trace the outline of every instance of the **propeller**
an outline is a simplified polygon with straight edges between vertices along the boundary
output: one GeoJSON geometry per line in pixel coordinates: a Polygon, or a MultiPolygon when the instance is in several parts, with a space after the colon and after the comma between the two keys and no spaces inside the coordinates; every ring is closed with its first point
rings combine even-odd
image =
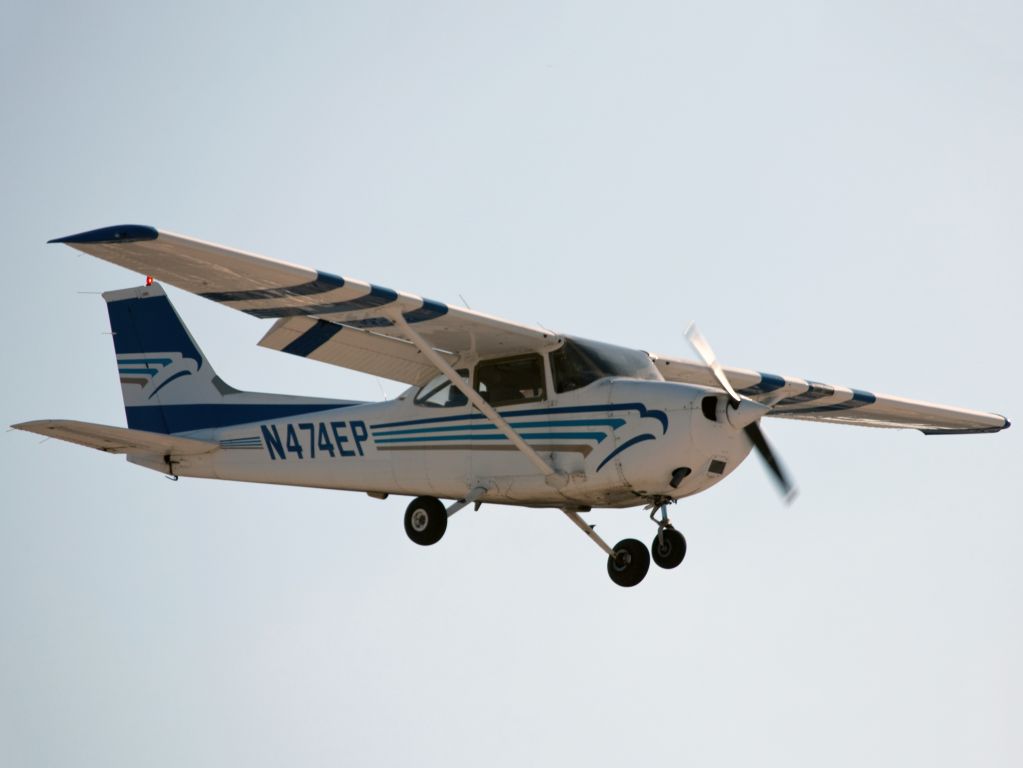
{"type": "Polygon", "coordinates": [[[797,490],[760,428],[759,419],[770,411],[770,407],[739,394],[732,386],[710,345],[696,327],[695,323],[691,323],[685,335],[699,356],[708,367],[721,387],[729,396],[729,406],[726,410],[727,419],[732,426],[743,430],[767,466],[786,502],[790,504],[797,494],[797,490]]]}

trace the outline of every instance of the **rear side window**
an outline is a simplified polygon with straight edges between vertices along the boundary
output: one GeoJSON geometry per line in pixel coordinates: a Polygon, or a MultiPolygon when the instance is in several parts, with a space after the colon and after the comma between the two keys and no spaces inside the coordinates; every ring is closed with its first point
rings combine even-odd
{"type": "Polygon", "coordinates": [[[517,357],[481,362],[476,369],[476,389],[489,404],[496,406],[537,401],[545,399],[546,395],[543,360],[540,355],[532,354],[517,357]]]}

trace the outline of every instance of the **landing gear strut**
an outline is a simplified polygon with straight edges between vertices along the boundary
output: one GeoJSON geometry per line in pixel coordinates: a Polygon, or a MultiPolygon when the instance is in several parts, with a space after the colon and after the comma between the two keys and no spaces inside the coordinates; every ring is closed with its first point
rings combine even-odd
{"type": "Polygon", "coordinates": [[[609,577],[619,586],[628,587],[635,586],[641,582],[649,570],[650,555],[644,544],[636,539],[623,539],[612,549],[595,531],[592,526],[588,525],[580,518],[578,508],[562,508],[563,513],[608,555],[607,568],[609,577]]]}
{"type": "Polygon", "coordinates": [[[478,511],[483,502],[479,500],[485,495],[488,487],[481,485],[472,488],[465,497],[454,502],[447,507],[437,498],[426,496],[417,497],[408,506],[405,515],[404,524],[407,535],[415,543],[425,546],[434,544],[442,538],[446,530],[447,518],[473,503],[478,511]]]}
{"type": "Polygon", "coordinates": [[[651,507],[650,517],[658,526],[658,532],[653,541],[650,548],[654,562],[661,568],[670,569],[674,568],[681,564],[686,554],[686,541],[683,535],[672,526],[667,514],[667,504],[672,502],[671,500],[659,499],[651,507]],[[660,521],[654,518],[659,510],[661,516],[660,521]]]}

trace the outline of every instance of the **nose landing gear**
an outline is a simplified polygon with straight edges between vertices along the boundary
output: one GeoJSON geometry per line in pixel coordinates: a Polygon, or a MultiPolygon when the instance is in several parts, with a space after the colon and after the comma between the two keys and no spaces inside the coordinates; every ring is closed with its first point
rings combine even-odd
{"type": "Polygon", "coordinates": [[[674,503],[670,500],[657,500],[651,506],[650,518],[658,525],[658,532],[650,547],[653,560],[660,568],[671,569],[680,565],[686,555],[686,541],[683,535],[673,527],[667,515],[667,503],[674,503]],[[658,521],[655,516],[659,510],[662,518],[658,521]]]}

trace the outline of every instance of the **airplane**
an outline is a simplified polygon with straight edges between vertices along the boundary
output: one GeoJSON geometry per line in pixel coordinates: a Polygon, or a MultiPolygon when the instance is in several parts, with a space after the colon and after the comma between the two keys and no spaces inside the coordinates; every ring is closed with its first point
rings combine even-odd
{"type": "Polygon", "coordinates": [[[723,366],[694,325],[686,333],[701,362],[564,335],[369,283],[139,225],[119,225],[52,240],[146,276],[144,285],[105,292],[128,428],[65,420],[17,423],[14,428],[125,456],[129,462],[170,475],[357,491],[382,500],[393,494],[414,497],[405,510],[404,529],[411,542],[428,547],[442,540],[450,517],[469,505],[500,504],[560,510],[606,554],[608,577],[623,588],[640,584],[652,562],[665,569],[675,568],[685,559],[686,540],[669,519],[668,506],[720,483],[755,449],[788,501],[796,488],[759,427],[763,417],[918,430],[927,435],[994,433],[1011,426],[1004,416],[906,399],[810,380],[723,366]],[[394,400],[367,402],[241,391],[221,380],[173,308],[161,281],[260,319],[274,319],[259,346],[401,382],[410,387],[394,400]],[[650,547],[631,537],[611,546],[580,516],[593,508],[645,508],[657,529],[650,547]]]}

